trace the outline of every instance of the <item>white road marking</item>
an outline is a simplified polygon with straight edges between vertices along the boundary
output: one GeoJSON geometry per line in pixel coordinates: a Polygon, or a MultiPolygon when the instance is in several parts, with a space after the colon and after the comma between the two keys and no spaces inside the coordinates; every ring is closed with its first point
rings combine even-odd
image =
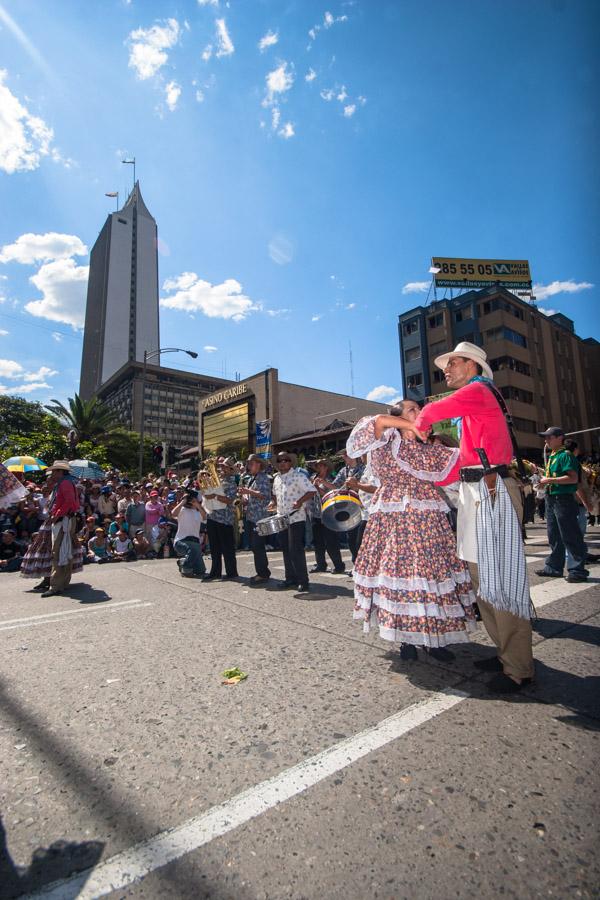
{"type": "MultiPolygon", "coordinates": [[[[538,610],[549,604],[562,599],[569,599],[572,595],[588,589],[592,587],[597,586],[598,582],[594,581],[590,581],[570,584],[563,578],[549,578],[543,582],[532,587],[530,591],[531,598],[537,610],[538,610]]],[[[600,575],[600,565],[588,565],[591,576],[595,577],[600,575]]]]}
{"type": "Polygon", "coordinates": [[[176,828],[170,829],[115,856],[91,870],[57,882],[29,896],[33,898],[51,898],[55,900],[92,900],[139,881],[150,873],[222,836],[306,790],[462,702],[468,695],[454,689],[447,689],[411,706],[356,735],[346,739],[234,797],[176,828]]]}
{"type": "Polygon", "coordinates": [[[94,608],[84,607],[76,609],[45,613],[34,616],[2,621],[0,619],[0,631],[10,630],[44,624],[50,624],[60,617],[65,617],[104,612],[125,607],[136,608],[140,608],[154,605],[150,602],[143,602],[138,599],[131,599],[133,600],[105,603],[99,608],[94,608]]]}

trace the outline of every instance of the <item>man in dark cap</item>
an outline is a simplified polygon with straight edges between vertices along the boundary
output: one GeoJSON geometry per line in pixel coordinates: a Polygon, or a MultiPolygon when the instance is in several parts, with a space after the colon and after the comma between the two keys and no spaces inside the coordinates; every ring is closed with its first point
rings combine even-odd
{"type": "Polygon", "coordinates": [[[578,487],[578,464],[571,453],[564,446],[565,432],[559,427],[554,426],[539,434],[545,438],[546,446],[550,452],[546,466],[545,477],[541,478],[539,484],[546,487],[546,517],[548,540],[551,552],[545,561],[544,568],[535,573],[541,576],[550,577],[562,577],[567,548],[569,553],[567,581],[573,583],[586,581],[590,572],[584,568],[586,550],[578,519],[578,512],[575,497],[578,487]]]}

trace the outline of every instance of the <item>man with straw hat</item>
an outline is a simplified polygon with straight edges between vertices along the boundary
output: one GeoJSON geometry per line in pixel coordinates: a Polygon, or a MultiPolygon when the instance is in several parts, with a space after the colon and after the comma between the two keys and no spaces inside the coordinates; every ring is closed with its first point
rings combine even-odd
{"type": "Polygon", "coordinates": [[[239,487],[239,494],[247,499],[245,518],[248,525],[248,532],[250,547],[253,554],[256,574],[249,579],[252,584],[260,584],[269,580],[271,573],[269,568],[266,547],[266,537],[259,535],[256,531],[256,523],[268,515],[267,508],[271,500],[271,484],[266,472],[266,461],[257,454],[252,454],[247,459],[246,466],[249,476],[245,485],[239,487]]]}
{"type": "Polygon", "coordinates": [[[514,693],[530,682],[534,674],[529,586],[521,531],[522,499],[518,482],[510,474],[508,468],[515,450],[508,411],[502,397],[493,384],[493,373],[483,349],[469,342],[460,342],[455,349],[436,358],[435,365],[444,371],[447,384],[454,394],[428,404],[413,423],[419,437],[428,434],[434,422],[456,417],[461,417],[460,455],[457,465],[442,484],[460,479],[457,531],[457,554],[468,563],[473,583],[478,590],[478,602],[483,622],[497,649],[497,656],[474,663],[481,670],[496,673],[487,687],[494,693],[514,693]]]}
{"type": "Polygon", "coordinates": [[[73,565],[74,543],[76,531],[76,514],[79,509],[79,501],[74,479],[70,477],[71,469],[67,460],[56,460],[50,468],[54,475],[56,482],[55,492],[50,511],[52,534],[52,566],[49,589],[41,594],[42,598],[61,594],[70,583],[73,565]]]}

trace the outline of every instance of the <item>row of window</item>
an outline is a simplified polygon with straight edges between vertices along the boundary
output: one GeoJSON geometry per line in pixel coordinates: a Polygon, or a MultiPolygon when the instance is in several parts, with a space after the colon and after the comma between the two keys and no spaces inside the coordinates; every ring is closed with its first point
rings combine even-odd
{"type": "Polygon", "coordinates": [[[501,357],[490,359],[490,366],[493,371],[499,371],[507,369],[514,371],[527,376],[531,376],[531,368],[528,364],[508,356],[501,356],[501,357]]]}
{"type": "Polygon", "coordinates": [[[534,400],[534,396],[532,392],[509,385],[500,388],[500,391],[503,397],[508,400],[514,400],[525,403],[532,404],[534,400]]]}
{"type": "Polygon", "coordinates": [[[526,348],[527,346],[527,340],[525,336],[504,326],[499,326],[495,328],[487,330],[484,334],[485,339],[490,342],[503,339],[508,340],[517,345],[526,348]]]}

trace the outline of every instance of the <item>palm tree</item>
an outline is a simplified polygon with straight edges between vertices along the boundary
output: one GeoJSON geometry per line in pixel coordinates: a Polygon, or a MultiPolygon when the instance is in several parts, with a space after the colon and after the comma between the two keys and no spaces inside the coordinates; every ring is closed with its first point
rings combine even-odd
{"type": "Polygon", "coordinates": [[[68,398],[68,407],[57,400],[52,400],[45,408],[52,415],[70,432],[74,432],[72,443],[73,447],[83,441],[98,441],[113,432],[119,427],[119,423],[113,410],[95,396],[85,401],[76,393],[73,398],[68,398]]]}

